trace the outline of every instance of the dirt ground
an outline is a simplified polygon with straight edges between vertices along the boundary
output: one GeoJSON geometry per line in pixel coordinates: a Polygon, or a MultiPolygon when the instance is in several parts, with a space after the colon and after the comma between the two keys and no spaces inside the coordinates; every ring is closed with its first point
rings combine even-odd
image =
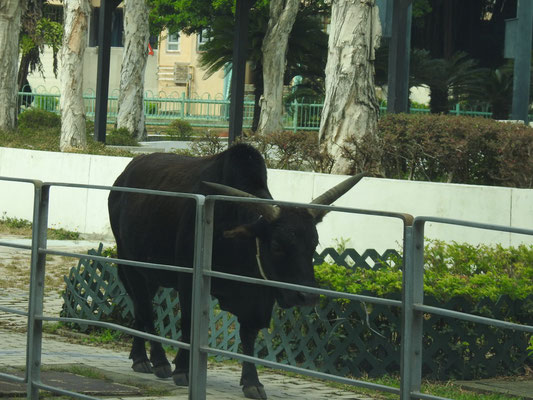
{"type": "MultiPolygon", "coordinates": [[[[4,246],[0,246],[0,289],[17,289],[28,290],[29,288],[31,259],[31,251],[4,246]]],[[[63,279],[64,275],[68,275],[70,269],[78,264],[78,259],[69,257],[47,255],[45,285],[46,291],[60,291],[64,289],[64,283],[63,279]]],[[[54,245],[49,245],[48,248],[84,254],[91,248],[97,248],[99,242],[97,240],[93,241],[79,240],[81,241],[69,241],[62,245],[60,241],[53,241],[54,245]]],[[[23,239],[23,237],[9,234],[0,234],[0,241],[11,241],[15,239],[23,239]]]]}

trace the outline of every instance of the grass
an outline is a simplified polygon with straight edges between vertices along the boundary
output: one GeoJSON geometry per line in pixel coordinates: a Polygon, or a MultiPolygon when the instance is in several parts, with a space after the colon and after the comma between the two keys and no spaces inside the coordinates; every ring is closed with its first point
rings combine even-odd
{"type": "MultiPolygon", "coordinates": [[[[28,238],[32,236],[32,222],[24,219],[8,217],[5,212],[0,219],[0,233],[22,236],[28,238]]],[[[80,233],[78,232],[67,230],[63,228],[48,228],[47,235],[48,239],[63,240],[80,240],[80,233]]]]}
{"type": "MultiPolygon", "coordinates": [[[[61,125],[60,117],[56,114],[36,109],[32,109],[19,115],[18,125],[16,129],[12,131],[0,131],[0,147],[5,147],[47,151],[54,151],[59,152],[61,125]]],[[[86,129],[87,139],[87,148],[82,151],[71,151],[74,152],[82,152],[85,154],[92,154],[130,157],[135,155],[131,152],[119,149],[107,147],[105,144],[95,141],[93,137],[94,133],[94,123],[88,120],[86,129]]]]}

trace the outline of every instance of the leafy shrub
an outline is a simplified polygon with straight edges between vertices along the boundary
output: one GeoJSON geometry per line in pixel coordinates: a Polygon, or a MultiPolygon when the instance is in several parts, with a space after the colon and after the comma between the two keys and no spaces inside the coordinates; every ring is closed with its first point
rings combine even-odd
{"type": "Polygon", "coordinates": [[[125,128],[118,128],[120,129],[115,129],[110,132],[106,137],[106,143],[110,145],[127,146],[140,146],[136,139],[132,137],[131,133],[125,128]]]}
{"type": "Polygon", "coordinates": [[[261,135],[257,134],[242,138],[243,142],[250,143],[260,151],[265,159],[268,168],[299,170],[309,170],[319,172],[331,172],[334,161],[330,155],[320,150],[318,142],[318,137],[316,132],[298,132],[283,131],[265,135],[261,135]]]}
{"type": "MultiPolygon", "coordinates": [[[[461,296],[472,301],[488,298],[495,301],[499,296],[506,295],[513,299],[524,299],[533,293],[533,246],[522,246],[505,248],[500,245],[492,246],[482,245],[474,246],[469,244],[447,243],[439,241],[432,241],[425,247],[424,284],[424,293],[442,301],[461,296]]],[[[315,267],[315,274],[320,286],[343,292],[353,293],[372,292],[379,296],[401,293],[402,283],[402,260],[391,255],[390,259],[381,261],[383,268],[371,269],[358,268],[354,269],[327,263],[315,267]]]]}
{"type": "Polygon", "coordinates": [[[352,161],[355,170],[365,163],[366,158],[381,163],[381,167],[386,177],[400,179],[504,186],[526,188],[533,188],[533,129],[521,124],[506,124],[488,119],[462,116],[452,116],[429,114],[391,114],[381,118],[379,122],[379,142],[358,141],[354,138],[350,139],[344,147],[344,156],[352,161]]]}
{"type": "Polygon", "coordinates": [[[57,128],[61,126],[61,120],[60,116],[55,113],[39,109],[32,108],[25,111],[19,115],[18,120],[19,129],[30,129],[57,128]]]}
{"type": "Polygon", "coordinates": [[[165,132],[168,136],[174,137],[180,140],[188,140],[192,137],[193,133],[193,129],[190,123],[186,121],[178,119],[174,119],[169,125],[165,132]]]}

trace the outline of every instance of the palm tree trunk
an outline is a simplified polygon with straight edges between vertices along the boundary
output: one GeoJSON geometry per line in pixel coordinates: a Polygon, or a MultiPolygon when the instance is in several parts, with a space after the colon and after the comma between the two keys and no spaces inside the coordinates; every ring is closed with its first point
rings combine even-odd
{"type": "Polygon", "coordinates": [[[374,68],[375,50],[379,45],[381,33],[378,11],[374,0],[334,0],[332,4],[332,12],[331,29],[329,37],[325,84],[326,94],[321,120],[319,135],[322,148],[332,156],[335,161],[332,172],[342,174],[352,172],[349,160],[343,156],[345,143],[349,138],[359,140],[377,137],[377,126],[379,111],[374,82],[374,68]]]}
{"type": "Polygon", "coordinates": [[[263,134],[267,134],[283,130],[283,80],[285,69],[288,38],[293,26],[298,10],[299,4],[299,0],[270,0],[270,17],[266,34],[264,38],[262,47],[263,55],[262,59],[264,88],[263,100],[261,104],[261,114],[259,122],[259,131],[263,134]]]}
{"type": "Polygon", "coordinates": [[[60,103],[62,120],[60,146],[61,151],[67,151],[74,148],[86,148],[86,126],[83,93],[83,60],[85,49],[87,45],[87,31],[90,8],[88,0],[69,0],[64,3],[64,33],[61,54],[60,90],[61,94],[60,103]]]}
{"type": "Polygon", "coordinates": [[[21,17],[26,5],[26,0],[3,0],[0,3],[0,100],[0,130],[11,130],[15,129],[17,112],[17,68],[19,52],[19,35],[21,24],[21,17]]]}
{"type": "Polygon", "coordinates": [[[145,0],[126,0],[124,15],[125,45],[122,61],[120,87],[118,105],[117,128],[125,128],[138,140],[142,140],[146,138],[145,118],[144,113],[144,76],[147,62],[148,52],[149,30],[148,17],[149,11],[145,0]]]}

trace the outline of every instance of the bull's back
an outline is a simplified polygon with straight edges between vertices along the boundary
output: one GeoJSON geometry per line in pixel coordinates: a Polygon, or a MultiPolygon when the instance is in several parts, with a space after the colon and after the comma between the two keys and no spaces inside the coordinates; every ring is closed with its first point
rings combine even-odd
{"type": "MultiPolygon", "coordinates": [[[[166,153],[155,153],[134,158],[116,181],[114,186],[190,193],[209,194],[208,189],[202,182],[207,181],[225,184],[248,192],[260,197],[271,198],[266,183],[266,169],[263,158],[255,149],[246,145],[237,145],[215,156],[199,158],[166,153]]],[[[182,253],[191,255],[194,239],[194,201],[189,199],[119,192],[111,192],[108,203],[111,225],[117,244],[127,258],[153,262],[175,264],[176,246],[181,246],[182,253]]],[[[189,262],[192,255],[178,261],[189,262]]]]}
{"type": "MultiPolygon", "coordinates": [[[[112,191],[109,197],[108,204],[111,227],[119,248],[125,258],[153,262],[172,263],[177,230],[184,222],[187,209],[193,206],[192,201],[174,197],[112,191]]],[[[198,181],[199,169],[205,169],[207,165],[199,166],[199,159],[163,153],[155,153],[134,158],[120,176],[116,179],[114,186],[175,192],[194,192],[198,181]]]]}

